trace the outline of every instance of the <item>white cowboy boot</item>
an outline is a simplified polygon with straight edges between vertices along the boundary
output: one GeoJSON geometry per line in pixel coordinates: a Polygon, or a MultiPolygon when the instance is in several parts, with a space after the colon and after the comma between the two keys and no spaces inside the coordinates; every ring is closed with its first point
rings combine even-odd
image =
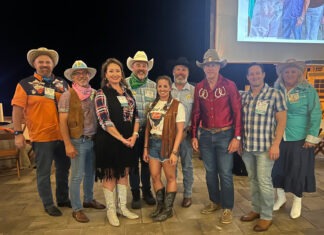
{"type": "Polygon", "coordinates": [[[291,210],[290,215],[292,219],[296,219],[296,218],[300,217],[301,213],[301,206],[302,198],[300,197],[298,197],[294,195],[294,198],[291,210]]]}
{"type": "Polygon", "coordinates": [[[276,189],[277,193],[277,198],[276,202],[275,202],[273,207],[273,211],[277,211],[278,210],[286,203],[286,199],[285,192],[282,188],[278,188],[276,189]]]}
{"type": "Polygon", "coordinates": [[[108,190],[107,188],[103,188],[105,198],[106,202],[107,212],[107,217],[109,222],[112,226],[116,226],[116,227],[120,225],[119,219],[118,219],[116,211],[116,191],[115,187],[113,191],[108,190]]]}
{"type": "Polygon", "coordinates": [[[136,214],[128,210],[127,206],[126,208],[127,198],[127,189],[126,185],[118,184],[117,185],[118,205],[117,209],[117,213],[126,217],[129,219],[136,219],[140,217],[136,214]]]}

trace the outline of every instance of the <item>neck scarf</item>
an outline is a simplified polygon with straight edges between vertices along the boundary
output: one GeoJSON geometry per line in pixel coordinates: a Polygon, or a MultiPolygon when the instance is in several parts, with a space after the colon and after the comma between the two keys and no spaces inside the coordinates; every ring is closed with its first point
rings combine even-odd
{"type": "Polygon", "coordinates": [[[133,72],[130,76],[130,80],[129,80],[131,88],[134,89],[136,89],[143,85],[147,82],[147,76],[145,79],[141,80],[136,77],[134,73],[133,72]]]}
{"type": "Polygon", "coordinates": [[[89,98],[92,92],[92,89],[90,85],[86,88],[78,85],[75,83],[74,84],[73,82],[72,87],[76,92],[81,101],[85,100],[85,99],[89,98]]]}

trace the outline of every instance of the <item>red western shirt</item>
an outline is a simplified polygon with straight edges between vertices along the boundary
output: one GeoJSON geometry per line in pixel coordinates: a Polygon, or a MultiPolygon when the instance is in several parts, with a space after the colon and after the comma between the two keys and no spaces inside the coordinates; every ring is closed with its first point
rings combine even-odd
{"type": "Polygon", "coordinates": [[[192,137],[196,139],[199,125],[200,125],[200,120],[203,128],[221,128],[231,126],[235,128],[234,136],[241,136],[242,123],[241,122],[241,97],[236,86],[234,82],[226,78],[221,75],[219,75],[215,88],[212,91],[209,85],[207,79],[205,79],[195,85],[194,102],[192,112],[192,137]]]}

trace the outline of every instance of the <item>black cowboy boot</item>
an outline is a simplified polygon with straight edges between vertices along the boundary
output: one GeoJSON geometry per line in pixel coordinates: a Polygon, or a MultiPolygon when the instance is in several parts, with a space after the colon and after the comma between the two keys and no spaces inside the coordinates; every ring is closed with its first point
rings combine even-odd
{"type": "Polygon", "coordinates": [[[167,192],[165,198],[163,211],[154,218],[152,219],[156,222],[160,222],[164,221],[169,218],[173,216],[173,203],[175,199],[176,193],[177,192],[167,192]]]}
{"type": "Polygon", "coordinates": [[[143,198],[146,203],[146,204],[151,205],[155,205],[156,203],[156,201],[152,194],[151,190],[149,189],[143,189],[142,187],[142,192],[143,198]]]}
{"type": "Polygon", "coordinates": [[[164,187],[161,189],[157,190],[156,195],[156,207],[155,211],[153,211],[150,215],[151,218],[154,218],[162,212],[164,207],[165,192],[165,188],[164,187]]]}

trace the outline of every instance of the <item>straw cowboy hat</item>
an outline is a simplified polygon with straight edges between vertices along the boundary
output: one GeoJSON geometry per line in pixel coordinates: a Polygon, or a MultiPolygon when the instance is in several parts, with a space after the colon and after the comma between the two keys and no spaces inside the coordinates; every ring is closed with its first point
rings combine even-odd
{"type": "Polygon", "coordinates": [[[276,66],[276,71],[279,76],[283,70],[289,67],[295,67],[301,71],[303,73],[306,66],[305,62],[301,61],[297,61],[294,59],[287,59],[286,61],[282,63],[278,63],[276,66]]]}
{"type": "Polygon", "coordinates": [[[134,70],[132,68],[132,64],[137,61],[147,62],[148,64],[148,71],[150,71],[151,70],[153,66],[154,61],[153,57],[152,59],[148,61],[148,59],[146,53],[143,51],[138,51],[134,56],[134,58],[128,57],[127,62],[127,66],[130,71],[134,70]]]}
{"type": "Polygon", "coordinates": [[[196,61],[196,65],[201,68],[205,67],[203,66],[209,63],[215,63],[220,64],[220,68],[226,67],[227,61],[226,59],[220,59],[218,55],[218,54],[215,49],[208,49],[205,53],[203,58],[203,62],[196,61]]]}
{"type": "Polygon", "coordinates": [[[49,56],[52,60],[54,64],[54,68],[58,63],[59,57],[58,53],[54,50],[45,48],[46,47],[41,47],[37,49],[32,49],[28,51],[27,56],[27,60],[30,65],[34,68],[34,64],[33,66],[34,61],[37,57],[41,55],[45,55],[49,56]]]}
{"type": "Polygon", "coordinates": [[[88,67],[85,62],[84,62],[81,60],[77,60],[73,63],[72,68],[67,69],[64,71],[64,75],[68,80],[72,81],[72,74],[77,70],[87,70],[89,73],[89,80],[91,80],[96,74],[97,70],[94,68],[88,67]]]}

